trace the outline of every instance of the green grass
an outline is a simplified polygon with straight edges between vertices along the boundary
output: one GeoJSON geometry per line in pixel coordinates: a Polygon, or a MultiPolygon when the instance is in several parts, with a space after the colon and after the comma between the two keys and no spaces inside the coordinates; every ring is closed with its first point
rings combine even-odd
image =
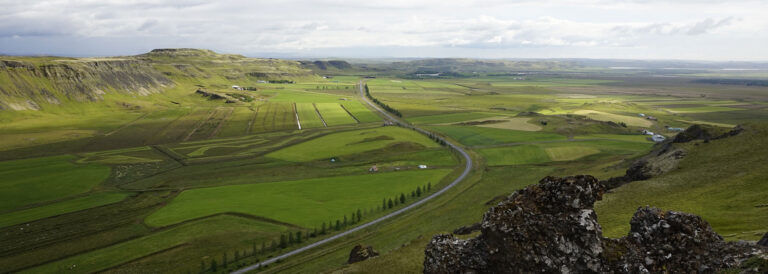
{"type": "Polygon", "coordinates": [[[256,133],[292,129],[297,129],[296,119],[292,104],[290,103],[274,103],[270,102],[259,106],[258,110],[253,119],[252,132],[256,133]]]}
{"type": "Polygon", "coordinates": [[[649,127],[653,125],[652,121],[642,118],[615,114],[606,112],[591,110],[580,110],[573,112],[579,115],[583,115],[595,120],[615,122],[616,123],[623,122],[630,126],[649,127]]]}
{"type": "Polygon", "coordinates": [[[316,110],[312,103],[296,103],[297,110],[302,129],[324,127],[324,125],[322,121],[318,115],[316,110]]]}
{"type": "Polygon", "coordinates": [[[99,164],[74,164],[75,156],[64,155],[60,156],[28,159],[0,162],[0,178],[4,178],[0,182],[0,212],[31,204],[53,200],[87,192],[109,176],[110,168],[99,164]]]}
{"type": "Polygon", "coordinates": [[[467,121],[486,118],[492,117],[499,116],[499,114],[479,112],[463,112],[459,113],[455,113],[435,115],[424,116],[414,117],[410,117],[406,120],[416,125],[423,124],[434,124],[451,123],[467,121]]]}
{"type": "Polygon", "coordinates": [[[588,134],[586,135],[581,135],[573,137],[576,139],[606,139],[623,141],[634,142],[643,142],[647,143],[652,142],[648,140],[648,135],[635,134],[633,135],[609,134],[588,134]]]}
{"type": "Polygon", "coordinates": [[[541,141],[558,140],[563,140],[567,138],[561,135],[549,133],[537,132],[518,131],[492,128],[468,126],[431,126],[427,128],[444,134],[456,140],[465,145],[473,146],[474,145],[488,145],[508,143],[541,141]]]}
{"type": "Polygon", "coordinates": [[[371,111],[361,103],[357,101],[347,101],[342,103],[342,104],[354,117],[358,119],[360,123],[377,122],[381,121],[380,117],[371,111]]]}
{"type": "Polygon", "coordinates": [[[730,107],[716,106],[703,106],[701,107],[694,107],[676,108],[672,108],[666,109],[669,111],[673,113],[697,113],[714,112],[731,111],[735,111],[742,110],[744,109],[730,107]]]}
{"type": "Polygon", "coordinates": [[[230,116],[224,123],[217,137],[227,137],[240,136],[245,135],[248,131],[248,127],[255,113],[248,108],[244,107],[236,107],[233,112],[230,116]]]}
{"type": "Polygon", "coordinates": [[[712,225],[715,230],[729,240],[745,239],[755,240],[760,238],[768,225],[768,207],[758,207],[767,203],[768,191],[768,173],[764,167],[764,156],[768,151],[768,144],[766,127],[751,127],[741,135],[694,146],[690,144],[686,146],[688,153],[676,170],[662,176],[645,181],[638,181],[622,186],[605,195],[602,202],[597,203],[596,210],[605,235],[612,237],[619,237],[625,235],[629,229],[629,220],[639,206],[647,205],[699,215],[712,225]]]}
{"type": "Polygon", "coordinates": [[[412,142],[428,147],[437,147],[437,144],[420,134],[414,131],[398,127],[380,127],[377,128],[336,133],[321,137],[276,151],[266,155],[269,157],[289,161],[300,162],[358,153],[382,148],[388,145],[399,142],[412,142]]]}
{"type": "Polygon", "coordinates": [[[394,197],[402,193],[408,193],[428,182],[438,183],[451,170],[437,169],[433,170],[407,171],[353,176],[321,178],[290,181],[204,188],[184,191],[168,205],[146,219],[146,223],[153,226],[164,226],[191,219],[224,212],[238,212],[260,216],[309,228],[319,227],[321,223],[339,219],[350,212],[360,209],[375,207],[381,204],[381,199],[394,197]]]}
{"type": "MultiPolygon", "coordinates": [[[[70,271],[81,273],[97,272],[113,266],[128,262],[159,251],[192,241],[199,238],[209,238],[214,239],[218,236],[231,237],[243,237],[247,235],[249,240],[262,242],[273,239],[287,229],[283,226],[244,218],[224,215],[205,219],[186,224],[139,238],[57,261],[23,271],[21,273],[54,273],[70,271]],[[69,268],[76,265],[74,269],[69,268]]],[[[199,265],[199,257],[192,259],[191,263],[199,265]]],[[[189,258],[178,258],[182,260],[189,262],[189,258]]],[[[219,256],[219,254],[197,254],[201,255],[214,255],[219,256]]]]}
{"type": "Polygon", "coordinates": [[[600,153],[600,150],[595,148],[575,145],[571,146],[561,146],[544,148],[550,159],[554,161],[570,161],[574,160],[590,155],[600,153]]]}
{"type": "Polygon", "coordinates": [[[493,166],[506,165],[515,165],[534,164],[545,163],[551,161],[545,150],[535,145],[521,145],[519,146],[515,146],[496,148],[479,149],[478,152],[486,159],[487,165],[493,166]]]}
{"type": "Polygon", "coordinates": [[[314,104],[322,116],[328,126],[332,126],[350,124],[354,124],[357,122],[337,103],[319,103],[314,104]]]}
{"type": "Polygon", "coordinates": [[[126,193],[99,193],[42,206],[13,212],[0,215],[0,227],[4,227],[40,219],[48,217],[77,211],[99,206],[118,202],[126,198],[129,195],[126,193]]]}

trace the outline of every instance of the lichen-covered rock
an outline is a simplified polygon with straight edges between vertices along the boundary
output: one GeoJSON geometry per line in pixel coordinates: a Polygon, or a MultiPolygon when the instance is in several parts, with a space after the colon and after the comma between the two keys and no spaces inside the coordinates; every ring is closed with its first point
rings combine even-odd
{"type": "Polygon", "coordinates": [[[748,257],[766,252],[756,245],[742,242],[728,243],[712,230],[707,222],[695,215],[676,212],[665,212],[655,208],[647,207],[640,208],[630,222],[632,227],[628,236],[618,239],[602,238],[602,231],[592,205],[600,199],[606,188],[593,177],[588,175],[562,178],[546,177],[537,184],[516,192],[485,213],[481,225],[481,235],[467,240],[458,239],[451,235],[436,235],[425,249],[424,273],[431,273],[585,273],[698,272],[713,272],[720,269],[736,267],[748,257]]]}
{"type": "Polygon", "coordinates": [[[372,246],[363,247],[362,245],[356,245],[352,250],[350,253],[349,258],[347,263],[351,264],[354,263],[366,260],[370,258],[375,257],[379,255],[379,253],[374,250],[372,246]]]}

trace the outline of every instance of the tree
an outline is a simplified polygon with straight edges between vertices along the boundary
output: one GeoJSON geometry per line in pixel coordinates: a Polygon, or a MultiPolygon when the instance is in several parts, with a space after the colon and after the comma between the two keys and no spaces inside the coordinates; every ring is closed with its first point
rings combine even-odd
{"type": "Polygon", "coordinates": [[[278,245],[276,241],[277,240],[272,239],[274,240],[271,241],[270,250],[274,250],[277,249],[278,245]]]}
{"type": "Polygon", "coordinates": [[[321,228],[321,235],[325,235],[326,233],[326,224],[327,223],[323,222],[321,228]]]}
{"type": "Polygon", "coordinates": [[[262,242],[261,249],[260,248],[260,253],[262,253],[266,252],[266,243],[264,242],[262,242]]]}
{"type": "Polygon", "coordinates": [[[400,203],[405,203],[405,199],[406,199],[405,195],[402,193],[401,192],[400,199],[400,203]]]}
{"type": "Polygon", "coordinates": [[[417,197],[420,197],[422,192],[420,187],[417,187],[416,192],[417,197]]]}
{"type": "Polygon", "coordinates": [[[336,221],[335,230],[337,230],[337,231],[341,229],[341,224],[340,220],[337,219],[336,221]]]}
{"type": "Polygon", "coordinates": [[[416,197],[416,192],[414,191],[411,192],[411,197],[414,198],[412,197],[416,197]]]}
{"type": "Polygon", "coordinates": [[[227,268],[227,253],[225,252],[223,256],[223,260],[222,265],[223,268],[227,268]]]}
{"type": "Polygon", "coordinates": [[[302,241],[302,233],[301,231],[297,231],[296,234],[296,243],[301,243],[302,241]]]}
{"type": "Polygon", "coordinates": [[[427,189],[427,191],[431,191],[431,182],[428,182],[427,189]]]}
{"type": "Polygon", "coordinates": [[[293,233],[289,232],[288,233],[288,242],[289,244],[293,244],[295,241],[293,233]]]}
{"type": "Polygon", "coordinates": [[[205,267],[206,265],[204,260],[201,260],[201,272],[203,272],[207,269],[205,267]]]}
{"type": "Polygon", "coordinates": [[[346,227],[348,223],[347,217],[348,216],[344,215],[343,220],[343,226],[346,227]]]}
{"type": "Polygon", "coordinates": [[[215,259],[213,259],[211,263],[211,270],[212,272],[216,272],[217,270],[217,263],[215,259]]]}
{"type": "Polygon", "coordinates": [[[357,209],[356,216],[357,218],[357,222],[360,222],[362,217],[362,213],[360,209],[357,209]]]}
{"type": "Polygon", "coordinates": [[[287,246],[287,237],[285,235],[281,234],[280,242],[279,247],[282,248],[286,248],[287,246]]]}
{"type": "Polygon", "coordinates": [[[257,253],[257,246],[256,241],[253,241],[252,246],[252,250],[251,254],[255,256],[257,253]]]}
{"type": "Polygon", "coordinates": [[[382,206],[383,209],[386,209],[387,207],[387,203],[386,199],[387,198],[383,199],[382,206]]]}
{"type": "Polygon", "coordinates": [[[391,198],[388,200],[388,208],[392,208],[394,205],[394,204],[391,198]]]}
{"type": "Polygon", "coordinates": [[[312,232],[310,236],[312,237],[316,237],[318,233],[318,231],[316,227],[315,227],[313,232],[312,232]]]}

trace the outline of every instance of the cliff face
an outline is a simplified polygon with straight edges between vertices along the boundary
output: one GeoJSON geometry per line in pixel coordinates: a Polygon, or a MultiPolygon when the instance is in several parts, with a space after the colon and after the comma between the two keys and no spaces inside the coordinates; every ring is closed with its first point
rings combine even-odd
{"type": "Polygon", "coordinates": [[[766,250],[756,245],[747,243],[729,243],[712,230],[708,223],[697,216],[678,212],[666,212],[650,207],[639,208],[631,220],[631,231],[627,236],[617,239],[604,238],[593,207],[594,203],[601,199],[606,187],[589,175],[563,178],[546,177],[537,184],[516,192],[485,213],[480,224],[482,234],[473,239],[462,240],[450,235],[436,235],[425,249],[424,273],[527,273],[534,272],[587,273],[606,272],[610,273],[705,272],[715,272],[720,269],[736,267],[743,261],[756,254],[765,254],[766,250]]]}
{"type": "Polygon", "coordinates": [[[14,110],[39,109],[41,104],[59,104],[65,101],[87,102],[100,100],[105,93],[112,92],[123,92],[144,95],[161,92],[163,88],[173,85],[172,81],[156,70],[149,64],[140,60],[111,58],[107,59],[72,59],[54,60],[30,58],[30,61],[18,60],[0,60],[0,110],[14,110]]]}

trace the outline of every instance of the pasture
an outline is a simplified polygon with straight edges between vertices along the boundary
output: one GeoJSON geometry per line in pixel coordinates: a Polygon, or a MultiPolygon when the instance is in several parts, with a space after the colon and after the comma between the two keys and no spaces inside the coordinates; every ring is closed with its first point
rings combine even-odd
{"type": "Polygon", "coordinates": [[[381,118],[366,107],[361,103],[357,101],[348,101],[341,104],[350,113],[361,123],[373,122],[377,122],[381,121],[381,118]]]}
{"type": "Polygon", "coordinates": [[[75,164],[75,157],[67,155],[0,162],[0,178],[4,178],[0,182],[0,212],[14,209],[29,205],[50,201],[87,192],[107,178],[111,169],[107,166],[96,164],[75,164]]]}
{"type": "Polygon", "coordinates": [[[324,123],[320,116],[319,116],[314,104],[310,103],[296,103],[295,106],[299,117],[299,121],[302,129],[313,128],[325,127],[324,123]]]}
{"type": "Polygon", "coordinates": [[[203,188],[184,191],[168,205],[146,219],[147,224],[153,226],[165,226],[192,219],[227,212],[239,212],[294,224],[307,228],[318,228],[322,222],[330,222],[359,209],[370,209],[380,205],[382,199],[395,197],[402,193],[409,193],[417,187],[430,182],[435,184],[451,171],[444,169],[408,171],[352,176],[321,178],[291,181],[203,188]]]}
{"type": "Polygon", "coordinates": [[[365,152],[386,147],[388,145],[401,142],[411,142],[426,147],[439,147],[436,143],[420,134],[412,130],[392,126],[357,130],[331,134],[314,139],[267,154],[267,157],[288,161],[299,162],[323,159],[328,159],[335,156],[340,156],[365,152]]]}
{"type": "Polygon", "coordinates": [[[347,112],[347,111],[342,108],[340,104],[336,103],[316,103],[315,106],[322,116],[324,120],[328,126],[335,126],[340,125],[355,124],[356,122],[347,112]]]}
{"type": "Polygon", "coordinates": [[[492,145],[508,143],[514,143],[533,142],[546,141],[563,140],[567,138],[561,135],[549,133],[539,132],[520,131],[492,128],[469,126],[428,126],[427,128],[443,134],[467,146],[486,145],[492,145]]]}

